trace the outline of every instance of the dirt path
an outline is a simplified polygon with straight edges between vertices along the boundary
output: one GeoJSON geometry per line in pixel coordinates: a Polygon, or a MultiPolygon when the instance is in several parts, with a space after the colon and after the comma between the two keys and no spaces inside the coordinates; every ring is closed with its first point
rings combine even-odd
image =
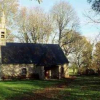
{"type": "Polygon", "coordinates": [[[69,86],[69,84],[75,79],[71,78],[67,78],[69,79],[65,79],[67,80],[63,82],[64,83],[54,85],[54,86],[47,88],[46,88],[42,90],[37,90],[34,92],[32,93],[34,94],[25,94],[25,96],[23,97],[15,98],[12,100],[61,100],[60,96],[61,98],[60,92],[64,90],[65,88],[69,86]]]}

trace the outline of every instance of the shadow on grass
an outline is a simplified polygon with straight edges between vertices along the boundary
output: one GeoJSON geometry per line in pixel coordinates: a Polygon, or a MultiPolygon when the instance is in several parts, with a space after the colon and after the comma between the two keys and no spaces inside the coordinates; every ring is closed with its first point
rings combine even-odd
{"type": "Polygon", "coordinates": [[[59,90],[51,89],[52,90],[47,90],[43,89],[45,90],[39,90],[35,91],[32,93],[27,93],[27,94],[23,96],[18,96],[20,97],[17,96],[13,98],[8,99],[11,100],[59,100],[57,97],[57,92],[58,94],[59,90]]]}
{"type": "Polygon", "coordinates": [[[30,80],[14,81],[10,81],[0,82],[0,89],[3,91],[0,91],[0,95],[1,99],[0,100],[100,100],[100,77],[96,77],[94,76],[90,77],[82,76],[83,77],[78,77],[74,80],[72,79],[56,80],[48,80],[50,81],[43,80],[45,81],[37,80],[30,80]]]}
{"type": "Polygon", "coordinates": [[[43,89],[41,88],[49,87],[55,84],[58,84],[64,81],[62,80],[12,80],[10,81],[4,81],[0,82],[1,83],[5,84],[6,85],[16,86],[14,87],[19,86],[19,87],[22,86],[23,88],[24,85],[33,86],[35,90],[35,87],[37,89],[38,88],[43,89]]]}
{"type": "MultiPolygon", "coordinates": [[[[44,89],[44,88],[53,86],[53,85],[61,83],[63,80],[48,80],[50,81],[44,80],[45,81],[39,80],[14,80],[10,81],[4,81],[0,82],[0,100],[4,100],[14,97],[16,97],[16,95],[19,97],[23,96],[27,94],[33,94],[33,91],[44,89]]],[[[13,99],[11,100],[15,100],[17,99],[13,99]]]]}
{"type": "Polygon", "coordinates": [[[77,77],[77,79],[72,82],[69,86],[70,87],[65,88],[64,90],[60,91],[60,96],[61,100],[100,100],[100,77],[91,76],[93,77],[89,76],[91,77],[84,76],[82,77],[77,77]]]}

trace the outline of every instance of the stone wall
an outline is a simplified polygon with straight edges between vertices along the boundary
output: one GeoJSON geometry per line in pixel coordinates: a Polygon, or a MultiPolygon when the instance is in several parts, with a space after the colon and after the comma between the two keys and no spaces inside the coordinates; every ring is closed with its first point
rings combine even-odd
{"type": "Polygon", "coordinates": [[[51,78],[58,78],[59,80],[59,66],[52,68],[51,71],[51,78]]]}
{"type": "MultiPolygon", "coordinates": [[[[0,74],[1,72],[0,76],[2,77],[4,77],[8,78],[14,76],[12,77],[16,77],[21,76],[22,70],[24,68],[26,68],[27,71],[26,78],[29,78],[32,74],[35,75],[33,74],[38,74],[40,79],[43,79],[44,77],[44,67],[42,66],[35,66],[32,64],[3,64],[5,65],[1,65],[0,68],[1,71],[0,74]]],[[[33,75],[33,77],[34,77],[34,76],[33,75]]]]}
{"type": "Polygon", "coordinates": [[[67,77],[69,77],[69,73],[68,64],[64,64],[63,66],[64,70],[64,75],[65,79],[67,77]]]}
{"type": "Polygon", "coordinates": [[[51,68],[51,78],[56,78],[61,79],[62,77],[67,78],[65,77],[69,77],[68,64],[63,64],[65,65],[58,65],[58,66],[53,68],[52,70],[51,68]],[[63,74],[62,71],[62,67],[63,69],[63,74]]]}
{"type": "MultiPolygon", "coordinates": [[[[29,78],[33,75],[34,78],[34,75],[38,75],[39,79],[45,79],[45,77],[44,66],[35,66],[32,64],[4,64],[6,65],[1,65],[0,68],[0,77],[7,77],[8,78],[14,76],[12,77],[16,77],[21,76],[22,70],[24,68],[26,68],[27,72],[26,78],[29,78]]],[[[49,74],[50,78],[55,78],[59,79],[62,77],[61,74],[62,76],[61,71],[61,67],[65,68],[64,69],[63,77],[69,77],[68,66],[69,65],[65,64],[63,65],[55,66],[49,70],[49,74]]]]}
{"type": "Polygon", "coordinates": [[[40,79],[44,79],[45,78],[44,73],[44,66],[34,66],[33,71],[33,73],[37,74],[38,73],[40,79]]]}

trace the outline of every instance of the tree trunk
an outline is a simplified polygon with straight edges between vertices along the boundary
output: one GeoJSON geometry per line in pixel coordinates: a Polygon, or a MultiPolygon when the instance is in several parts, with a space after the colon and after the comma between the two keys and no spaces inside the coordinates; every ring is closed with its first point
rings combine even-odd
{"type": "Polygon", "coordinates": [[[60,46],[61,44],[61,35],[62,31],[63,30],[59,29],[59,41],[58,42],[60,46]]]}
{"type": "Polygon", "coordinates": [[[25,42],[28,43],[28,37],[27,33],[24,33],[25,42]]]}

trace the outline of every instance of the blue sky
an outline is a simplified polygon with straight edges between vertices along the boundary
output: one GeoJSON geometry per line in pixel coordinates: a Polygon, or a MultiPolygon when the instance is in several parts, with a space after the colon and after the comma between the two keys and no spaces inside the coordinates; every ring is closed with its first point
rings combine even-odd
{"type": "MultiPolygon", "coordinates": [[[[94,26],[96,25],[92,25],[87,23],[87,19],[84,15],[86,11],[90,9],[90,6],[87,2],[87,0],[64,0],[68,2],[69,2],[72,7],[73,7],[76,12],[78,17],[79,17],[80,21],[80,24],[81,28],[80,26],[81,34],[82,34],[90,39],[94,39],[94,38],[98,33],[98,31],[96,27],[94,26]]],[[[38,6],[42,7],[45,11],[49,11],[52,7],[53,5],[62,0],[42,0],[44,1],[40,4],[34,0],[20,0],[20,4],[21,6],[32,7],[38,6]]]]}

